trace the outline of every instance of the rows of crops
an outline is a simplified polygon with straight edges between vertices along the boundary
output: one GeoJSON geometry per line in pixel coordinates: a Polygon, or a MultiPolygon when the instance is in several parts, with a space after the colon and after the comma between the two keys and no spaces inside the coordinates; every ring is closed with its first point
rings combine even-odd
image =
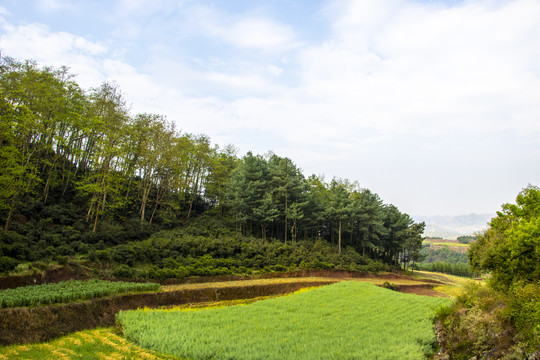
{"type": "Polygon", "coordinates": [[[63,303],[112,295],[117,293],[147,291],[155,291],[159,289],[161,285],[153,283],[110,282],[102,280],[93,279],[88,281],[73,280],[52,284],[35,285],[3,290],[0,291],[0,308],[27,306],[44,305],[58,303],[63,303]]]}
{"type": "Polygon", "coordinates": [[[330,285],[284,297],[266,300],[247,305],[194,311],[170,310],[137,310],[120,312],[117,317],[123,328],[124,335],[142,347],[184,358],[195,359],[401,359],[421,359],[430,351],[435,339],[431,319],[438,305],[448,304],[451,300],[398,293],[369,284],[351,281],[330,285]]]}

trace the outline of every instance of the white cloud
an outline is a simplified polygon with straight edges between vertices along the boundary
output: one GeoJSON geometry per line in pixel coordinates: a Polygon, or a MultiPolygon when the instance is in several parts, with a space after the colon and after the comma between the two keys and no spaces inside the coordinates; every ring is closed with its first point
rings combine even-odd
{"type": "Polygon", "coordinates": [[[60,10],[70,10],[74,8],[74,7],[73,3],[67,0],[38,0],[37,2],[37,6],[41,11],[46,12],[54,12],[60,10]]]}
{"type": "MultiPolygon", "coordinates": [[[[351,1],[335,15],[334,38],[323,44],[310,47],[300,53],[299,60],[303,68],[304,90],[315,99],[324,99],[334,106],[336,118],[356,117],[360,123],[376,127],[384,131],[443,133],[449,129],[478,131],[488,128],[505,128],[511,114],[536,112],[539,97],[537,93],[540,77],[531,75],[538,67],[540,38],[533,35],[540,33],[540,21],[533,14],[540,13],[540,3],[532,1],[516,1],[497,5],[491,2],[471,2],[449,8],[392,0],[388,1],[351,1]]],[[[540,121],[535,125],[525,121],[520,124],[534,131],[540,131],[540,121]]]]}
{"type": "Polygon", "coordinates": [[[89,41],[82,37],[63,32],[51,33],[47,26],[39,24],[30,24],[15,26],[8,23],[1,24],[3,34],[0,37],[0,46],[5,55],[21,59],[33,59],[44,65],[63,66],[69,66],[74,74],[78,75],[78,82],[85,87],[98,85],[103,78],[102,74],[99,70],[99,65],[97,57],[102,56],[107,52],[106,48],[102,43],[89,41]]]}
{"type": "Polygon", "coordinates": [[[267,19],[261,18],[248,18],[241,19],[225,29],[221,34],[223,39],[235,45],[240,47],[264,49],[285,49],[295,46],[294,37],[294,32],[290,27],[279,24],[267,19]]]}
{"type": "MultiPolygon", "coordinates": [[[[443,2],[414,2],[402,0],[377,0],[347,1],[335,0],[325,10],[332,31],[321,44],[302,38],[294,27],[260,15],[228,14],[209,7],[183,7],[180,22],[176,4],[165,1],[152,11],[173,16],[169,23],[166,16],[158,17],[169,35],[146,47],[141,60],[134,62],[114,52],[125,43],[107,39],[98,42],[64,32],[52,32],[46,25],[1,23],[0,47],[3,54],[23,58],[33,58],[46,65],[69,65],[83,87],[96,86],[104,80],[116,80],[134,107],[134,112],[164,113],[184,131],[207,134],[219,144],[234,143],[243,151],[252,150],[261,153],[272,150],[281,155],[290,157],[307,171],[351,178],[381,194],[385,201],[394,202],[405,211],[415,207],[417,212],[459,212],[461,183],[444,179],[452,174],[475,174],[467,180],[485,205],[504,180],[508,186],[499,192],[514,194],[520,189],[508,190],[509,186],[525,186],[540,176],[529,164],[539,161],[540,107],[540,3],[536,0],[476,0],[447,5],[443,2]],[[496,158],[504,160],[512,179],[498,179],[496,158]],[[430,197],[444,193],[454,194],[435,210],[430,197]],[[188,42],[173,42],[178,38],[205,42],[203,51],[188,42]],[[415,195],[428,188],[430,196],[409,195],[397,188],[397,183],[415,195]],[[427,169],[437,180],[429,182],[421,173],[427,169]],[[137,67],[134,63],[144,63],[144,69],[137,67]]],[[[151,29],[157,20],[145,28],[138,25],[144,18],[145,0],[128,3],[125,14],[137,14],[136,20],[118,26],[122,31],[129,28],[127,37],[151,29]]],[[[494,203],[470,211],[493,211],[500,204],[494,203]]]]}
{"type": "Polygon", "coordinates": [[[250,15],[239,15],[232,17],[226,15],[211,8],[202,7],[192,9],[194,19],[190,20],[190,25],[195,31],[201,29],[209,35],[237,47],[246,49],[270,51],[286,51],[300,46],[294,30],[291,26],[285,25],[265,17],[250,15]]]}

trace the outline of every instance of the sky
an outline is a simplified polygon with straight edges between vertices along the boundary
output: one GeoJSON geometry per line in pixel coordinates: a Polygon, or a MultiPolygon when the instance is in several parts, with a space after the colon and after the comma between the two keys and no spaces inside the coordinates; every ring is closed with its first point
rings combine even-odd
{"type": "Polygon", "coordinates": [[[220,148],[233,143],[242,157],[248,150],[258,154],[272,153],[289,158],[307,175],[323,175],[328,182],[334,177],[352,180],[410,215],[456,215],[474,213],[495,213],[503,203],[514,202],[517,194],[529,184],[540,185],[540,0],[270,0],[195,1],[169,0],[0,0],[0,49],[3,56],[36,60],[40,65],[69,67],[80,86],[88,90],[110,80],[118,84],[131,106],[131,112],[164,114],[182,132],[208,135],[220,148]]]}

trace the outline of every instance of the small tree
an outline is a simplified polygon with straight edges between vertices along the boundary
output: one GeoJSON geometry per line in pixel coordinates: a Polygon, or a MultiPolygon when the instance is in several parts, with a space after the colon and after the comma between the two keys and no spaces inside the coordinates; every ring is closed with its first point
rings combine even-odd
{"type": "Polygon", "coordinates": [[[417,262],[421,261],[425,256],[425,255],[421,253],[422,245],[422,235],[424,231],[425,227],[425,221],[420,223],[413,223],[407,230],[407,238],[405,242],[405,248],[407,252],[408,258],[408,262],[411,262],[413,266],[417,262]]]}

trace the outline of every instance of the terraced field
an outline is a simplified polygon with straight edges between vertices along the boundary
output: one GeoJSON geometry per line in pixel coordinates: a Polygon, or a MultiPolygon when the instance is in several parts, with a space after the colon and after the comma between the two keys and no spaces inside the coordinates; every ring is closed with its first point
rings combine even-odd
{"type": "Polygon", "coordinates": [[[172,360],[177,358],[141,348],[128,341],[113,328],[98,328],[100,329],[85,330],[47,343],[17,346],[13,346],[0,348],[0,360],[31,359],[41,360],[46,359],[106,359],[114,360],[123,359],[172,360]]]}
{"type": "MultiPolygon", "coordinates": [[[[182,359],[180,358],[144,349],[127,340],[116,328],[99,328],[75,333],[47,343],[0,347],[0,359],[182,359]]],[[[306,284],[323,282],[330,283],[344,280],[382,285],[385,281],[399,286],[403,289],[422,294],[426,291],[435,296],[451,296],[457,294],[461,282],[468,281],[461,278],[431,273],[419,272],[413,277],[392,274],[370,275],[360,278],[352,278],[344,276],[320,278],[322,277],[264,279],[196,284],[170,285],[162,287],[164,292],[172,292],[180,290],[193,290],[210,288],[215,289],[222,289],[242,286],[255,287],[259,285],[269,286],[290,283],[302,283],[306,284]]],[[[273,297],[261,297],[247,300],[234,300],[185,304],[174,307],[176,309],[196,309],[230,307],[234,305],[246,305],[273,297]]],[[[387,294],[403,295],[385,290],[380,288],[387,294]]],[[[427,298],[423,296],[417,298],[427,298]]]]}
{"type": "Polygon", "coordinates": [[[438,306],[451,303],[448,299],[403,294],[358,281],[345,281],[307,291],[301,291],[293,295],[257,302],[249,305],[194,311],[176,310],[136,310],[120,312],[117,317],[126,337],[142,347],[177,356],[192,359],[394,359],[423,359],[425,354],[429,353],[435,340],[431,319],[438,306]]]}

